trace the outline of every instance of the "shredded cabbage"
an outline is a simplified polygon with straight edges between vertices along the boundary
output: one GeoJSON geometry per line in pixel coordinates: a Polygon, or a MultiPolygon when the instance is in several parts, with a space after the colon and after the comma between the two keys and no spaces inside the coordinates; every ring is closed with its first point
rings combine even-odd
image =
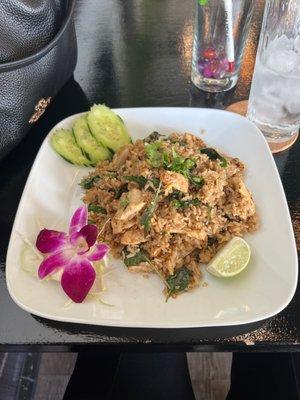
{"type": "MultiPolygon", "coordinates": [[[[20,237],[24,243],[21,253],[20,258],[20,264],[22,269],[34,277],[38,279],[38,269],[40,264],[43,259],[42,255],[36,248],[24,235],[19,232],[17,232],[20,237]]],[[[102,304],[111,307],[115,306],[114,305],[107,303],[101,299],[100,294],[106,290],[103,277],[112,272],[112,270],[107,270],[108,265],[109,261],[106,255],[102,260],[94,262],[93,265],[96,271],[96,278],[94,284],[91,289],[88,295],[94,297],[102,304]]],[[[48,279],[51,279],[60,282],[63,271],[63,268],[61,268],[49,275],[48,279]]],[[[70,298],[63,306],[63,308],[68,308],[74,303],[70,298]]]]}

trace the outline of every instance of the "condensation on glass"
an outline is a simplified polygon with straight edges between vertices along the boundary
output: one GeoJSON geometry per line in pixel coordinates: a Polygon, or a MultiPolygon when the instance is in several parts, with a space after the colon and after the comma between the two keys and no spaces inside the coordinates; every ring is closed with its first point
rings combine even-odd
{"type": "Polygon", "coordinates": [[[300,122],[300,0],[267,0],[264,15],[250,95],[247,115],[263,132],[269,142],[279,143],[288,140],[298,133],[300,122]]]}

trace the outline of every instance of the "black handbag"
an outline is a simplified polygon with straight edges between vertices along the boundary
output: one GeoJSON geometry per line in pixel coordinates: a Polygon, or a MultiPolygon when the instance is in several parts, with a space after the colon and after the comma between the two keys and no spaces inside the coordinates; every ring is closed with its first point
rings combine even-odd
{"type": "Polygon", "coordinates": [[[76,37],[73,19],[74,0],[0,0],[0,159],[9,152],[23,138],[30,128],[42,115],[57,93],[72,75],[77,61],[77,48],[76,37]]]}

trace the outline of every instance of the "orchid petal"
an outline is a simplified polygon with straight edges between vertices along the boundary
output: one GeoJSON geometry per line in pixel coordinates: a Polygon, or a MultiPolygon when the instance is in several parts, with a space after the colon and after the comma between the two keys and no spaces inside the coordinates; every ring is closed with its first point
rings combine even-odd
{"type": "Polygon", "coordinates": [[[72,245],[76,246],[79,237],[84,238],[84,239],[88,247],[87,251],[91,246],[93,246],[96,241],[98,234],[98,229],[95,225],[89,224],[87,225],[86,225],[78,232],[73,233],[70,238],[70,241],[72,245]]]}
{"type": "Polygon", "coordinates": [[[102,259],[107,253],[109,249],[109,248],[106,244],[100,243],[102,244],[96,244],[89,254],[88,255],[88,260],[93,261],[97,261],[102,259]]]}
{"type": "Polygon", "coordinates": [[[45,229],[41,230],[37,237],[36,242],[36,246],[38,250],[42,253],[49,253],[56,252],[60,249],[67,244],[67,234],[63,232],[52,230],[45,229]]]}
{"type": "Polygon", "coordinates": [[[90,262],[85,259],[77,258],[71,261],[67,266],[64,271],[62,276],[61,283],[62,287],[65,292],[73,301],[77,303],[81,303],[85,298],[90,290],[95,280],[96,273],[90,262]]]}
{"type": "Polygon", "coordinates": [[[85,206],[79,207],[74,213],[71,219],[69,230],[70,235],[71,235],[76,232],[79,232],[86,224],[87,226],[88,213],[86,205],[85,206]]]}
{"type": "Polygon", "coordinates": [[[49,256],[43,260],[39,267],[38,274],[39,278],[42,279],[46,277],[48,275],[52,273],[57,269],[65,266],[69,263],[71,259],[74,254],[74,251],[70,249],[66,250],[63,250],[55,253],[49,256]]]}

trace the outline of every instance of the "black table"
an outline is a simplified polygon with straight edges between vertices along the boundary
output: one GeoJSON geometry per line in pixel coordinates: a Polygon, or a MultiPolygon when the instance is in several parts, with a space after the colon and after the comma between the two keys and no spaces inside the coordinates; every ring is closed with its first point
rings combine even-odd
{"type": "MultiPolygon", "coordinates": [[[[235,91],[214,96],[191,90],[190,79],[190,65],[193,34],[193,14],[194,6],[192,0],[78,0],[76,7],[76,21],[79,49],[79,57],[74,80],[70,80],[38,123],[21,144],[0,163],[0,225],[1,229],[0,258],[0,350],[23,351],[76,351],[79,347],[89,348],[96,345],[108,348],[124,347],[128,350],[143,350],[186,351],[207,351],[262,350],[267,351],[300,350],[300,288],[290,304],[283,312],[267,321],[236,327],[201,329],[160,330],[148,329],[124,329],[68,324],[45,320],[26,313],[13,303],[8,294],[5,281],[5,258],[11,228],[25,181],[42,140],[53,125],[67,116],[85,110],[94,102],[103,102],[112,107],[159,106],[202,106],[222,108],[237,100],[247,98],[250,84],[263,5],[262,0],[256,2],[256,9],[239,82],[235,91]]],[[[300,140],[291,150],[275,157],[287,196],[299,249],[300,243],[300,203],[299,188],[300,140]]]]}

